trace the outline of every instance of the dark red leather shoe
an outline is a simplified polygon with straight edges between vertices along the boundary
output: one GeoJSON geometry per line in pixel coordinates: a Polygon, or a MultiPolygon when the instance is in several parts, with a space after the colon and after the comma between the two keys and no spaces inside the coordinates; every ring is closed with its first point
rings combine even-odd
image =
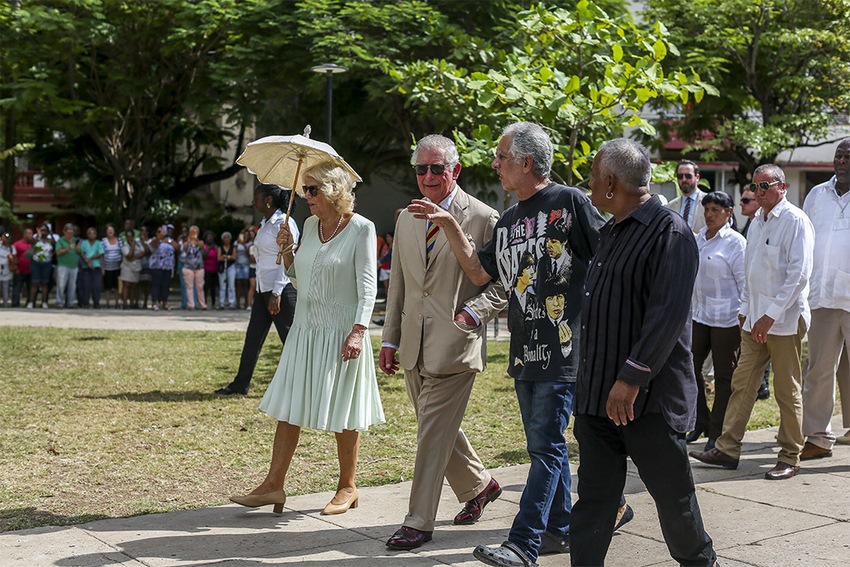
{"type": "Polygon", "coordinates": [[[468,525],[473,523],[480,518],[486,505],[495,500],[501,495],[502,491],[501,487],[495,479],[491,479],[486,488],[477,496],[466,503],[462,511],[457,514],[452,522],[456,525],[468,525]]]}
{"type": "Polygon", "coordinates": [[[764,477],[768,480],[782,480],[791,478],[799,472],[800,467],[781,462],[777,462],[774,468],[766,473],[764,477]]]}
{"type": "Polygon", "coordinates": [[[728,469],[737,469],[739,463],[739,459],[736,459],[723,453],[715,448],[713,448],[704,452],[699,452],[695,451],[689,452],[689,456],[697,460],[710,465],[716,465],[728,469]]]}
{"type": "Polygon", "coordinates": [[[415,549],[432,540],[432,532],[422,531],[405,526],[401,526],[386,543],[387,548],[395,550],[410,550],[415,549]]]}

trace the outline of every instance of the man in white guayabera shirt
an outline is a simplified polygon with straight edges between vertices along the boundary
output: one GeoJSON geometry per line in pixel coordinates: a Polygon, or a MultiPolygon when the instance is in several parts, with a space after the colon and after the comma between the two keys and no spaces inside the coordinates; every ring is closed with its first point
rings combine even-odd
{"type": "Polygon", "coordinates": [[[802,397],[801,342],[812,319],[807,298],[813,259],[814,234],[811,222],[802,210],[787,201],[784,171],[776,165],[766,164],[755,169],[752,182],[747,188],[755,193],[760,207],[749,230],[745,257],[746,275],[739,316],[742,331],[741,354],[738,366],[732,378],[732,391],[724,419],[722,433],[711,451],[689,453],[694,458],[705,463],[732,469],[738,468],[742,442],[767,362],[771,359],[774,369],[774,391],[780,410],[780,425],[777,438],[780,448],[777,465],[765,474],[767,480],[786,480],[797,474],[804,441],[802,430],[802,397]]]}
{"type": "MultiPolygon", "coordinates": [[[[843,427],[850,427],[850,377],[844,368],[838,368],[843,347],[850,352],[850,138],[846,138],[838,146],[834,155],[834,176],[827,182],[813,188],[805,200],[804,209],[813,224],[815,233],[814,264],[811,280],[809,300],[813,315],[808,335],[808,362],[803,383],[803,431],[807,439],[801,455],[801,461],[832,456],[832,447],[836,440],[830,424],[835,405],[835,385],[838,378],[843,410],[843,427]]],[[[850,444],[850,430],[839,439],[850,444]]]]}

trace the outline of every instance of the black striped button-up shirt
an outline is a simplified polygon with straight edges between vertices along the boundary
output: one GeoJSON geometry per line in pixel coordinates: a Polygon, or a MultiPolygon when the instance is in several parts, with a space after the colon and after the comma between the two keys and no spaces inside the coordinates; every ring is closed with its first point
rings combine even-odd
{"type": "Polygon", "coordinates": [[[582,307],[583,336],[575,400],[575,413],[605,417],[608,394],[617,379],[641,387],[633,408],[636,418],[647,413],[661,413],[670,427],[679,432],[686,432],[694,426],[697,389],[691,354],[691,296],[698,265],[698,250],[692,232],[680,215],[662,205],[654,195],[620,222],[611,219],[602,229],[599,248],[589,267],[582,307]]]}

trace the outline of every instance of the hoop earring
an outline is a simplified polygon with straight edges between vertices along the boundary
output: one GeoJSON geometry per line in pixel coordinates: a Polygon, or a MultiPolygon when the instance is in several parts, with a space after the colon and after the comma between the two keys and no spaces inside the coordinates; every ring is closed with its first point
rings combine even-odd
{"type": "Polygon", "coordinates": [[[610,192],[606,193],[605,197],[610,200],[611,199],[613,199],[614,195],[613,191],[608,191],[610,192]]]}

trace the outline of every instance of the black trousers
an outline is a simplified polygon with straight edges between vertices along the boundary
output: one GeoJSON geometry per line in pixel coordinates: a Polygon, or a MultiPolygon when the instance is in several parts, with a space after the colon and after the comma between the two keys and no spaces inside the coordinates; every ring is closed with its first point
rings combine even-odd
{"type": "Polygon", "coordinates": [[[28,301],[30,286],[30,273],[22,274],[18,272],[13,275],[12,306],[13,307],[20,307],[20,301],[21,293],[24,292],[25,302],[24,300],[25,305],[28,301]]]}
{"type": "Polygon", "coordinates": [[[579,446],[578,501],[573,505],[570,533],[571,566],[603,566],[612,537],[616,514],[626,478],[628,455],[637,466],[640,476],[655,502],[664,538],[673,559],[683,566],[712,566],[716,559],[712,541],[705,531],[697,499],[683,435],[671,429],[660,414],[645,415],[623,427],[617,427],[610,419],[586,415],[576,415],[574,430],[579,446]]]}
{"type": "Polygon", "coordinates": [[[693,321],[692,330],[692,350],[698,389],[697,414],[695,430],[706,431],[709,439],[716,440],[722,432],[723,422],[731,391],[731,380],[740,354],[741,334],[740,329],[737,325],[728,328],[712,327],[693,321]],[[715,395],[713,407],[709,412],[702,367],[710,351],[714,365],[715,387],[715,395]]]}
{"type": "Polygon", "coordinates": [[[260,353],[272,324],[275,325],[282,344],[284,343],[293,322],[297,293],[291,282],[282,290],[281,297],[280,311],[275,315],[270,314],[267,306],[272,292],[255,293],[249,323],[236,377],[229,386],[232,390],[247,391],[260,353]]]}

